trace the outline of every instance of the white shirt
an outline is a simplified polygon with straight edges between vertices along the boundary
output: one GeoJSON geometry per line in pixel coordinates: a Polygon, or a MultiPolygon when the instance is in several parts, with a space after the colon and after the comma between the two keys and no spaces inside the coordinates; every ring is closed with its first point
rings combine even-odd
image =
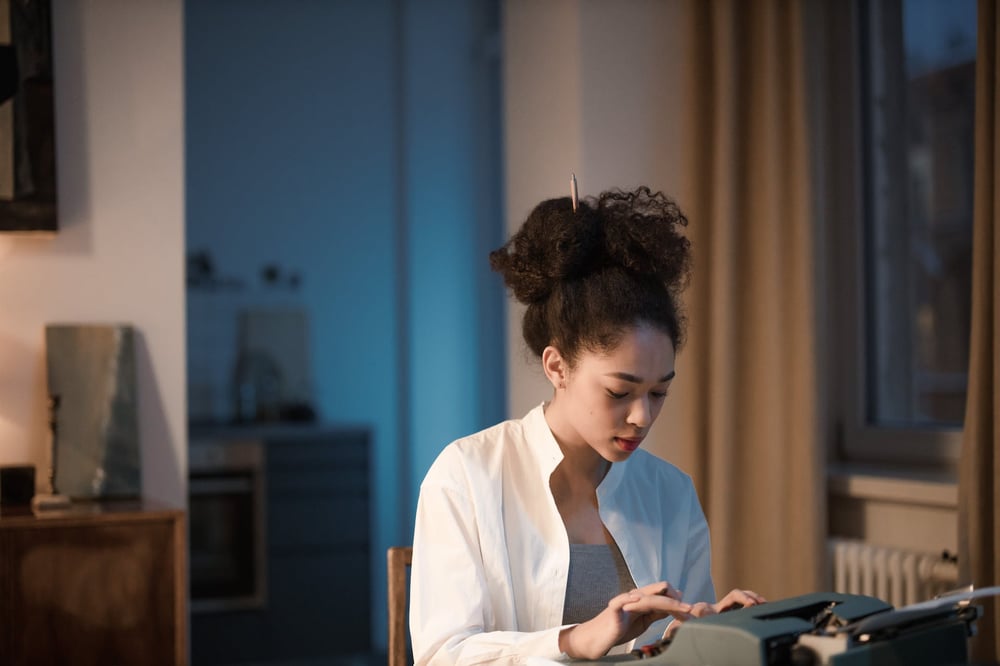
{"type": "MultiPolygon", "coordinates": [[[[415,664],[523,663],[528,657],[565,658],[558,647],[569,566],[569,541],[550,489],[549,478],[563,456],[539,405],[520,420],[510,420],[449,444],[434,462],[421,485],[416,515],[410,594],[410,630],[415,664]]],[[[709,530],[690,478],[674,466],[640,449],[625,461],[613,464],[597,490],[600,517],[619,547],[637,587],[664,580],[682,591],[684,602],[716,601],[710,574],[709,530]]],[[[668,621],[656,622],[638,641],[643,645],[660,637],[668,621]]]]}

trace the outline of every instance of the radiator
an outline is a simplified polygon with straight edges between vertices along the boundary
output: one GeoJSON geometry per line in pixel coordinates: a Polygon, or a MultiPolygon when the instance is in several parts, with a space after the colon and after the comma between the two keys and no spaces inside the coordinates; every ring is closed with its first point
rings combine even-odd
{"type": "Polygon", "coordinates": [[[858,540],[831,538],[828,543],[834,590],[843,593],[862,594],[879,598],[898,608],[908,604],[926,600],[957,586],[957,565],[954,558],[944,553],[924,553],[873,545],[858,540]]]}

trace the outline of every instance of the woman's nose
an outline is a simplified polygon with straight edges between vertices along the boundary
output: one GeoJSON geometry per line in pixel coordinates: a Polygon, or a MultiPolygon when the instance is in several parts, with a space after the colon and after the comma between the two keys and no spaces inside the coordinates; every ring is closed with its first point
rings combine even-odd
{"type": "Polygon", "coordinates": [[[642,396],[632,402],[627,419],[627,423],[639,428],[647,428],[651,422],[651,414],[648,396],[642,396]]]}

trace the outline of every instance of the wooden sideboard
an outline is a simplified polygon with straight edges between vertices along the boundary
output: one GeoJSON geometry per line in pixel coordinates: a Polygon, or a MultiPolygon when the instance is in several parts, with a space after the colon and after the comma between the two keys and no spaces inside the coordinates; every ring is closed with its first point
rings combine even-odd
{"type": "Polygon", "coordinates": [[[7,664],[73,664],[77,666],[123,664],[178,666],[187,663],[186,527],[182,511],[138,501],[76,503],[65,510],[49,510],[42,512],[0,510],[0,662],[7,664]]]}

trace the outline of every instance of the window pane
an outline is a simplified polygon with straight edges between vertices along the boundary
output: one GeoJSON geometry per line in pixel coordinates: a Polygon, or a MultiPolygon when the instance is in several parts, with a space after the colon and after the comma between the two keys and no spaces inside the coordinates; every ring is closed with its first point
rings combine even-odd
{"type": "Polygon", "coordinates": [[[884,426],[960,426],[964,415],[970,319],[973,176],[974,72],[976,40],[976,0],[904,0],[870,3],[867,10],[866,90],[866,251],[867,415],[869,424],[884,426]]]}

